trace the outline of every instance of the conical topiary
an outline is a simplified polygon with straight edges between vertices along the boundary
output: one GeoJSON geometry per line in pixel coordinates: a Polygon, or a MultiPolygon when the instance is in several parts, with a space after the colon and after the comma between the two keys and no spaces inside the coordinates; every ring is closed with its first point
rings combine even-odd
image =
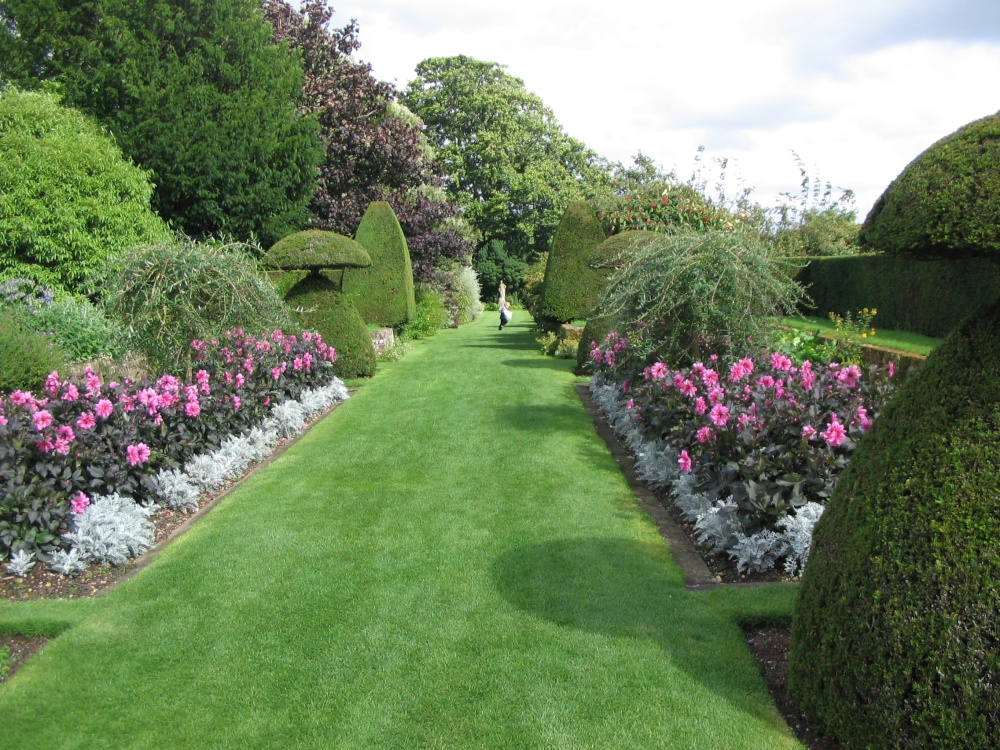
{"type": "Polygon", "coordinates": [[[860,241],[872,249],[893,253],[905,253],[917,256],[956,256],[1000,251],[1000,113],[971,122],[932,145],[907,166],[875,203],[860,231],[860,241]]]}
{"type": "Polygon", "coordinates": [[[370,267],[345,274],[343,288],[365,321],[383,326],[400,326],[416,315],[412,266],[406,241],[398,221],[389,204],[381,200],[370,204],[358,228],[355,239],[370,255],[372,262],[370,267]]]}
{"type": "Polygon", "coordinates": [[[554,323],[560,323],[587,317],[594,309],[606,285],[608,270],[591,268],[590,262],[593,252],[605,239],[605,234],[593,209],[586,202],[573,202],[568,205],[555,234],[547,261],[542,296],[541,313],[544,318],[554,323]]]}

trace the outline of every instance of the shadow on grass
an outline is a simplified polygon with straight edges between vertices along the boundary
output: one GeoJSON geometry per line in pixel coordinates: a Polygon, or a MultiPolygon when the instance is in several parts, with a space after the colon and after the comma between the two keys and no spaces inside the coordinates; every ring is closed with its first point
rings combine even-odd
{"type": "Polygon", "coordinates": [[[507,406],[502,409],[501,416],[510,426],[520,431],[533,432],[544,432],[575,431],[580,429],[580,409],[573,405],[536,405],[526,404],[515,406],[507,406]]]}
{"type": "Polygon", "coordinates": [[[667,563],[662,545],[611,538],[564,539],[521,547],[496,560],[492,574],[500,594],[520,610],[555,624],[615,638],[644,638],[655,642],[678,668],[744,712],[766,720],[770,716],[766,701],[748,695],[747,679],[756,678],[732,664],[746,647],[738,628],[722,610],[692,598],[667,563]]]}

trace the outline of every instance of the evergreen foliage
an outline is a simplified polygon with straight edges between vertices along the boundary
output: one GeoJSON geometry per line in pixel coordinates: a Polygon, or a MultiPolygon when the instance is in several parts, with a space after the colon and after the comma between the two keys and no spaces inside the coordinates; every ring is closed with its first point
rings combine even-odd
{"type": "Polygon", "coordinates": [[[294,324],[273,285],[242,245],[220,245],[180,240],[135,248],[111,259],[98,275],[105,290],[104,306],[111,318],[123,324],[129,347],[144,354],[151,366],[172,373],[185,373],[193,353],[191,341],[218,338],[226,331],[239,327],[254,336],[278,329],[294,328],[294,324]]]}
{"type": "Polygon", "coordinates": [[[340,291],[335,283],[322,274],[312,274],[292,289],[286,297],[286,302],[293,310],[302,328],[319,332],[324,341],[336,350],[337,358],[332,373],[341,378],[371,377],[376,370],[376,354],[367,325],[348,296],[340,291]]]}
{"type": "Polygon", "coordinates": [[[906,381],[858,449],[815,530],[813,550],[803,580],[792,631],[789,686],[801,708],[846,747],[888,748],[907,747],[983,748],[993,746],[1000,733],[1000,651],[997,647],[1000,565],[1000,496],[995,488],[1000,465],[1000,307],[996,302],[985,314],[968,320],[906,381]]]}
{"type": "Polygon", "coordinates": [[[399,223],[390,205],[383,201],[376,201],[369,206],[358,228],[355,239],[369,254],[373,264],[368,268],[353,270],[345,274],[342,287],[345,294],[349,295],[358,312],[366,322],[384,326],[401,326],[415,315],[414,281],[407,243],[399,223]]]}
{"type": "Polygon", "coordinates": [[[649,230],[627,230],[608,238],[595,249],[591,255],[590,264],[592,268],[619,268],[623,265],[629,250],[635,247],[644,247],[657,240],[657,233],[649,230]]]}
{"type": "Polygon", "coordinates": [[[16,310],[0,304],[0,393],[22,390],[39,390],[44,383],[47,375],[54,370],[64,371],[67,365],[68,357],[51,336],[35,331],[25,319],[27,312],[16,310]]]}
{"type": "Polygon", "coordinates": [[[245,240],[254,234],[267,244],[308,220],[307,205],[314,188],[321,151],[315,117],[297,113],[302,83],[302,62],[288,46],[275,44],[272,30],[255,0],[95,0],[85,3],[6,0],[0,8],[0,75],[24,87],[36,87],[47,81],[56,81],[65,102],[94,117],[114,134],[125,155],[154,175],[153,207],[174,227],[194,236],[223,233],[245,240]]]}
{"type": "Polygon", "coordinates": [[[293,270],[289,271],[281,270],[270,270],[266,273],[274,286],[278,295],[281,299],[285,299],[290,291],[301,281],[311,274],[309,270],[293,270]]]}
{"type": "Polygon", "coordinates": [[[557,230],[548,257],[543,285],[542,314],[544,318],[560,323],[586,317],[592,312],[604,290],[607,278],[607,270],[593,268],[590,263],[594,251],[606,238],[596,214],[586,202],[573,202],[568,205],[557,230]]]}
{"type": "Polygon", "coordinates": [[[267,252],[264,259],[267,264],[275,268],[284,269],[302,269],[315,270],[335,268],[363,268],[371,265],[371,259],[362,246],[350,238],[333,232],[321,230],[306,230],[288,235],[277,242],[267,252]]]}
{"type": "Polygon", "coordinates": [[[931,146],[910,163],[877,200],[862,226],[860,238],[862,244],[876,250],[920,256],[950,256],[1000,252],[1000,113],[969,123],[931,146]]]}
{"type": "Polygon", "coordinates": [[[609,333],[620,328],[620,320],[614,316],[608,316],[593,314],[587,319],[577,352],[577,365],[576,370],[577,374],[593,374],[593,361],[591,357],[592,344],[601,345],[609,333]]]}
{"type": "Polygon", "coordinates": [[[111,137],[95,123],[76,110],[61,106],[54,95],[8,89],[0,91],[0,274],[7,278],[26,277],[71,290],[79,290],[87,273],[109,255],[135,245],[168,237],[167,227],[149,208],[153,189],[148,174],[125,159],[111,137]]]}

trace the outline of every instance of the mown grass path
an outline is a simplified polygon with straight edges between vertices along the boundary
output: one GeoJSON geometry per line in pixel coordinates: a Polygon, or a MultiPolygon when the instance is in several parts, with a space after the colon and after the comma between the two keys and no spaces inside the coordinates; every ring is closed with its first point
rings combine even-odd
{"type": "Polygon", "coordinates": [[[0,690],[0,747],[23,748],[799,748],[777,713],[742,638],[739,618],[788,616],[794,593],[789,587],[690,593],[653,526],[643,515],[574,392],[569,362],[540,357],[522,312],[509,328],[497,332],[493,314],[459,330],[444,331],[383,371],[270,466],[252,477],[138,575],[100,600],[0,604],[0,630],[64,631],[0,690]]]}

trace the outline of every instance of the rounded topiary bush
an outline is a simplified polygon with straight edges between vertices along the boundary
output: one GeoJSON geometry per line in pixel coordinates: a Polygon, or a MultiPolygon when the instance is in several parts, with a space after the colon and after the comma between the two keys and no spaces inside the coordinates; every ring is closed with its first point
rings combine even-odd
{"type": "Polygon", "coordinates": [[[974,121],[932,145],[908,165],[876,202],[867,217],[860,233],[860,243],[873,249],[893,253],[901,252],[919,256],[954,255],[1000,251],[1000,113],[974,121]]]}
{"type": "Polygon", "coordinates": [[[17,390],[27,390],[40,391],[48,374],[54,371],[66,372],[68,357],[51,336],[33,330],[23,318],[27,313],[0,305],[0,393],[7,393],[17,390]]]}
{"type": "Polygon", "coordinates": [[[411,319],[415,313],[415,294],[411,261],[405,237],[397,218],[387,202],[378,201],[370,204],[358,228],[355,239],[368,253],[373,264],[369,267],[350,271],[343,276],[343,291],[350,296],[355,306],[365,321],[382,326],[399,326],[411,319]]]}
{"type": "Polygon", "coordinates": [[[1000,494],[1000,307],[999,302],[958,328],[902,387],[859,446],[815,530],[811,555],[803,578],[792,630],[789,688],[802,709],[847,748],[982,748],[994,746],[1000,734],[1000,494]]]}
{"type": "Polygon", "coordinates": [[[604,231],[593,209],[586,202],[573,202],[568,205],[554,236],[546,265],[541,304],[541,317],[557,323],[561,323],[587,317],[597,304],[605,287],[608,271],[601,268],[593,268],[590,264],[592,253],[605,239],[604,231]]]}
{"type": "Polygon", "coordinates": [[[165,223],[149,208],[153,189],[147,173],[124,158],[110,135],[79,111],[60,105],[54,95],[10,89],[0,90],[0,274],[7,278],[24,277],[78,291],[87,274],[109,255],[138,244],[165,239],[170,235],[165,223]]]}
{"type": "Polygon", "coordinates": [[[286,302],[294,312],[300,325],[304,328],[320,333],[324,341],[336,349],[337,357],[333,370],[336,376],[343,378],[371,377],[376,371],[376,354],[367,325],[354,306],[350,298],[338,290],[336,285],[323,275],[312,274],[295,286],[286,297],[286,302]]]}

